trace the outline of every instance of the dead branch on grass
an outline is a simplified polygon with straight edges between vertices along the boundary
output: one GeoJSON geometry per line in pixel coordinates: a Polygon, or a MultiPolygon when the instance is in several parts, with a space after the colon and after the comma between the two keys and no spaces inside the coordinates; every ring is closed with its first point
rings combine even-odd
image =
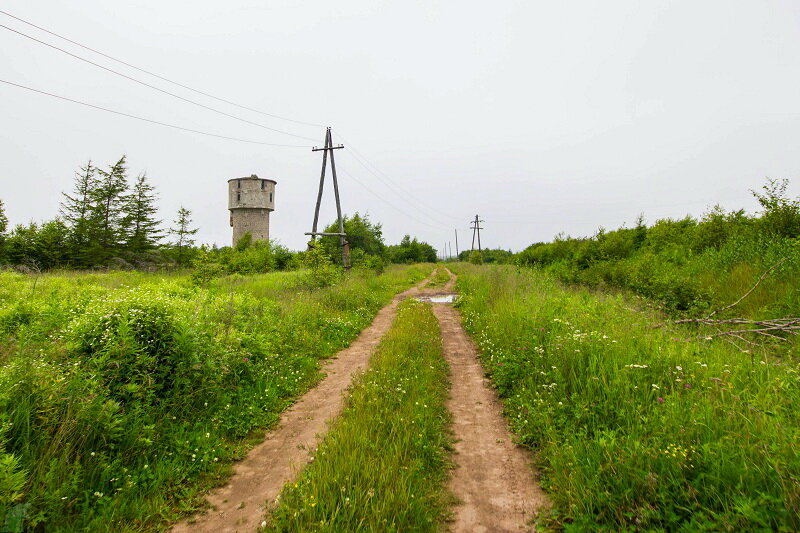
{"type": "MultiPolygon", "coordinates": [[[[746,334],[751,334],[761,338],[787,341],[787,336],[800,333],[800,318],[792,317],[757,320],[742,318],[714,319],[715,315],[729,310],[735,307],[747,298],[766,279],[769,274],[787,260],[784,258],[774,264],[764,272],[753,286],[734,302],[724,307],[717,309],[705,317],[701,318],[690,318],[671,321],[670,324],[689,324],[710,326],[716,328],[715,332],[702,335],[699,337],[710,340],[717,337],[721,337],[741,349],[734,339],[751,346],[760,346],[762,345],[745,337],[746,334]]],[[[655,326],[660,327],[665,324],[655,326]]]]}
{"type": "Polygon", "coordinates": [[[733,303],[729,305],[714,311],[705,318],[709,319],[717,314],[728,310],[736,306],[740,303],[752,293],[770,273],[784,262],[787,261],[785,257],[773,265],[763,273],[756,283],[743,295],[733,303]]]}
{"type": "MultiPolygon", "coordinates": [[[[718,327],[728,325],[741,327],[728,330],[722,330],[704,335],[706,339],[723,336],[728,336],[744,340],[743,334],[753,334],[784,341],[788,339],[780,334],[793,335],[800,333],[800,318],[790,317],[786,318],[755,320],[741,318],[719,319],[704,318],[675,320],[673,324],[685,324],[706,325],[718,327]]],[[[750,340],[747,344],[753,344],[750,340]]]]}

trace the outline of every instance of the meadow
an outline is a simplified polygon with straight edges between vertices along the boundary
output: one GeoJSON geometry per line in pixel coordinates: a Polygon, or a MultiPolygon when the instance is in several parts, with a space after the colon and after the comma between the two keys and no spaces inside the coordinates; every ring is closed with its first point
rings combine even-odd
{"type": "Polygon", "coordinates": [[[320,379],[319,362],[347,345],[394,294],[427,276],[430,266],[388,267],[383,274],[357,270],[345,278],[320,280],[312,272],[300,271],[253,275],[193,276],[189,273],[55,272],[39,275],[0,272],[0,515],[9,531],[37,528],[52,531],[102,530],[133,531],[160,529],[203,504],[200,491],[222,480],[233,460],[243,455],[290,402],[320,379]]]}
{"type": "MultiPolygon", "coordinates": [[[[521,443],[535,450],[544,486],[555,504],[551,513],[541,521],[546,527],[577,531],[592,530],[797,531],[800,527],[800,459],[800,371],[798,342],[774,339],[742,348],[718,337],[710,339],[715,330],[670,323],[670,306],[660,306],[627,292],[564,284],[548,269],[461,265],[457,266],[464,324],[479,346],[483,365],[502,399],[510,423],[521,443]]],[[[763,305],[747,304],[754,316],[782,307],[770,305],[771,285],[754,291],[754,299],[763,305]]]]}

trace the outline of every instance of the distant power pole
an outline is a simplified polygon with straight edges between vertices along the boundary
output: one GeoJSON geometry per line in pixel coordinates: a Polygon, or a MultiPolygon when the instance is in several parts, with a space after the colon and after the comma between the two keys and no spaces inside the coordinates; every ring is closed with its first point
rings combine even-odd
{"type": "Polygon", "coordinates": [[[452,259],[452,248],[451,243],[452,242],[448,241],[448,251],[449,249],[448,255],[448,259],[452,259]]]}
{"type": "Polygon", "coordinates": [[[313,241],[318,236],[338,236],[340,240],[340,244],[342,251],[343,268],[350,269],[350,263],[349,244],[346,238],[346,234],[344,230],[339,191],[333,150],[345,148],[342,144],[333,147],[331,132],[331,128],[329,126],[326,131],[325,144],[323,148],[314,147],[311,152],[323,151],[323,158],[322,167],[312,229],[312,232],[305,233],[305,235],[310,235],[313,241]],[[337,213],[339,232],[335,233],[318,232],[318,227],[319,215],[324,185],[327,160],[329,151],[330,153],[331,169],[337,213]]]}
{"type": "Polygon", "coordinates": [[[457,229],[454,229],[455,235],[455,241],[456,253],[456,257],[458,257],[459,256],[458,245],[457,229]]]}
{"type": "Polygon", "coordinates": [[[472,244],[472,251],[474,251],[475,245],[475,238],[477,234],[478,246],[478,251],[481,252],[480,230],[483,229],[479,224],[485,221],[478,218],[480,217],[476,214],[475,219],[471,223],[470,229],[474,230],[473,231],[472,244]]]}

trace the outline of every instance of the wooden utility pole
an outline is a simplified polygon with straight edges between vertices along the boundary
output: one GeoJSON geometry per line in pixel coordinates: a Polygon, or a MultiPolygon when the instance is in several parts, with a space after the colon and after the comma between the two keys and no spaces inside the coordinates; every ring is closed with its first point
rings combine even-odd
{"type": "Polygon", "coordinates": [[[459,255],[458,244],[457,229],[454,229],[455,235],[455,240],[456,254],[457,259],[459,255]]]}
{"type": "Polygon", "coordinates": [[[476,213],[475,219],[471,223],[470,229],[474,230],[473,231],[472,244],[472,252],[475,248],[475,238],[477,234],[478,246],[478,251],[481,252],[480,230],[483,229],[479,224],[485,221],[478,218],[480,217],[476,213]]]}
{"type": "Polygon", "coordinates": [[[317,199],[315,209],[312,231],[304,234],[311,236],[313,241],[319,236],[338,236],[340,240],[340,244],[342,251],[342,258],[344,269],[350,269],[350,263],[349,244],[346,238],[346,234],[344,230],[337,176],[335,167],[334,150],[345,148],[342,144],[333,147],[331,132],[331,128],[329,126],[326,131],[325,144],[323,148],[312,147],[312,152],[323,151],[323,159],[317,199]],[[324,186],[327,160],[330,151],[330,157],[331,169],[337,213],[339,232],[335,233],[318,232],[318,225],[320,209],[324,186]]]}

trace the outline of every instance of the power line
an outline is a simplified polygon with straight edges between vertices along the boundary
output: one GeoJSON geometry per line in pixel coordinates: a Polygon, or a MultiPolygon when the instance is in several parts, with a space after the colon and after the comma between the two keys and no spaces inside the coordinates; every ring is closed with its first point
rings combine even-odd
{"type": "Polygon", "coordinates": [[[85,45],[59,34],[18,17],[0,9],[1,13],[16,20],[82,48],[87,50],[123,65],[149,75],[177,86],[213,99],[239,108],[273,118],[303,125],[318,127],[324,127],[323,125],[292,119],[269,113],[240,104],[191,87],[158,74],[114,57],[91,47],[85,45]]]}
{"type": "MultiPolygon", "coordinates": [[[[352,151],[348,154],[353,157],[353,159],[373,176],[383,183],[393,189],[392,185],[382,178],[374,171],[352,151]]],[[[415,209],[421,214],[442,227],[450,227],[433,217],[427,212],[418,206],[416,198],[411,197],[407,205],[409,205],[415,209]]]]}
{"type": "Polygon", "coordinates": [[[291,145],[270,143],[222,135],[184,127],[138,116],[88,103],[70,98],[1,79],[0,82],[37,93],[81,105],[95,109],[138,120],[171,128],[203,135],[213,137],[253,144],[278,147],[310,148],[312,146],[304,145],[291,145]]]}
{"type": "Polygon", "coordinates": [[[438,216],[455,220],[461,220],[461,217],[456,216],[441,212],[441,210],[431,206],[420,200],[418,196],[405,190],[394,184],[390,177],[367,159],[362,153],[357,150],[353,144],[342,136],[339,130],[335,131],[339,137],[349,145],[354,157],[364,159],[362,165],[371,167],[375,170],[367,169],[374,175],[390,187],[394,189],[401,194],[413,199],[413,201],[425,207],[438,216]]]}
{"type": "Polygon", "coordinates": [[[72,53],[66,50],[4,25],[0,23],[0,27],[43,45],[61,52],[79,60],[129,80],[186,102],[239,121],[289,136],[306,140],[315,141],[316,139],[295,134],[267,126],[226,112],[184,97],[115,70],[72,53]]]}
{"type": "Polygon", "coordinates": [[[376,192],[360,180],[343,168],[339,170],[371,194],[383,202],[408,218],[416,222],[438,230],[446,226],[434,225],[414,217],[408,213],[406,209],[397,206],[376,192]]]}

